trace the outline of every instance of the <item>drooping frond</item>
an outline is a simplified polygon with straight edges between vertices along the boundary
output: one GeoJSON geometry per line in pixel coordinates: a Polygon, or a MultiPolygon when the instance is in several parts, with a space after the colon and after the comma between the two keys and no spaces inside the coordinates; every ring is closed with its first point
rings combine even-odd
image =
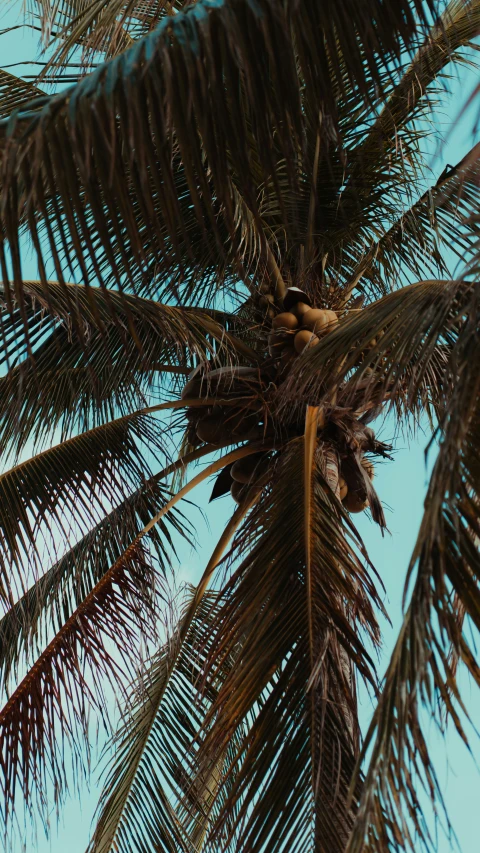
{"type": "Polygon", "coordinates": [[[135,414],[106,424],[61,443],[17,465],[0,476],[0,574],[4,598],[11,604],[25,591],[28,582],[42,574],[44,565],[55,561],[56,556],[100,520],[111,507],[115,505],[150,474],[148,454],[164,455],[165,447],[158,425],[148,416],[135,414]]]}
{"type": "MultiPolygon", "coordinates": [[[[74,735],[78,728],[83,732],[88,724],[87,706],[96,706],[105,713],[102,680],[126,677],[124,669],[136,659],[139,630],[148,637],[149,616],[155,626],[155,599],[158,589],[155,579],[155,571],[143,546],[143,540],[171,509],[197,485],[229,463],[256,452],[264,446],[262,442],[256,442],[236,449],[207,466],[159,509],[67,619],[20,683],[0,713],[0,751],[3,757],[0,775],[0,787],[3,797],[3,818],[7,823],[13,807],[17,786],[21,786],[27,807],[31,807],[34,796],[40,808],[45,806],[46,780],[51,777],[59,781],[54,793],[59,798],[66,779],[63,764],[65,739],[58,743],[56,734],[58,725],[72,741],[75,760],[81,764],[81,743],[74,735]],[[122,662],[121,667],[108,650],[110,642],[117,648],[122,662]]],[[[203,585],[198,588],[189,612],[194,615],[194,609],[201,598],[209,579],[206,570],[203,585]]],[[[216,552],[209,565],[216,566],[216,552]]],[[[222,539],[218,547],[222,555],[222,539]]]]}
{"type": "MultiPolygon", "coordinates": [[[[167,502],[168,494],[159,482],[160,477],[156,474],[143,486],[121,503],[71,548],[28,589],[0,620],[0,682],[3,686],[9,682],[11,673],[16,679],[20,661],[31,660],[33,655],[38,655],[52,631],[56,633],[108,570],[140,532],[159,506],[167,502]]],[[[170,530],[165,520],[149,533],[149,542],[159,569],[165,575],[170,565],[170,559],[165,547],[169,545],[174,554],[172,533],[189,538],[193,535],[184,515],[180,518],[171,513],[167,520],[170,524],[170,530]]]]}
{"type": "Polygon", "coordinates": [[[3,347],[0,362],[9,371],[0,380],[0,437],[2,446],[19,452],[32,437],[37,447],[50,440],[58,428],[64,438],[75,430],[86,430],[121,414],[126,414],[156,399],[161,389],[170,386],[174,392],[195,363],[219,360],[221,365],[246,356],[256,357],[249,347],[227,329],[239,321],[225,313],[164,305],[134,296],[77,285],[62,285],[57,282],[24,282],[22,286],[25,309],[2,315],[3,347]]]}
{"type": "Polygon", "coordinates": [[[479,551],[480,521],[478,485],[480,481],[480,349],[478,336],[479,292],[477,287],[471,293],[469,309],[448,364],[451,392],[440,422],[440,447],[426,497],[424,514],[408,572],[405,593],[413,586],[401,630],[386,673],[384,687],[365,741],[363,755],[372,748],[355,829],[348,849],[349,853],[382,853],[386,850],[436,850],[437,846],[424,815],[424,793],[435,803],[442,795],[427,744],[426,727],[427,716],[433,716],[441,725],[443,713],[449,718],[464,741],[468,743],[464,720],[468,718],[468,705],[463,702],[456,674],[456,659],[464,665],[480,687],[480,668],[477,651],[469,631],[469,624],[480,630],[479,551]]]}
{"type": "Polygon", "coordinates": [[[4,161],[5,235],[12,249],[13,271],[17,289],[21,289],[21,272],[17,250],[19,221],[26,221],[40,257],[53,256],[59,273],[60,256],[66,255],[86,281],[88,267],[102,282],[107,261],[110,267],[108,277],[138,285],[142,277],[152,280],[155,266],[177,267],[177,274],[194,278],[213,265],[217,275],[225,276],[226,266],[242,277],[244,205],[250,210],[263,249],[258,259],[265,265],[266,239],[260,222],[257,192],[262,181],[278,197],[276,175],[279,164],[285,161],[289,186],[295,191],[297,180],[295,171],[304,140],[303,94],[308,93],[308,113],[336,116],[337,93],[346,68],[360,95],[367,95],[366,77],[382,85],[381,74],[429,18],[422,2],[402,0],[393,7],[376,0],[361,4],[307,1],[302,4],[265,0],[254,6],[245,0],[214,4],[201,0],[193,6],[165,19],[155,30],[72,88],[55,96],[42,111],[26,112],[7,133],[4,161]],[[178,192],[177,173],[185,180],[184,193],[178,192]],[[20,130],[22,139],[16,143],[12,135],[20,130]],[[38,230],[44,221],[43,244],[38,230]]]}
{"type": "Polygon", "coordinates": [[[236,754],[225,771],[225,780],[232,774],[230,795],[219,810],[209,839],[222,849],[237,832],[235,849],[307,851],[316,844],[330,851],[343,850],[353,818],[346,801],[356,754],[355,689],[350,676],[350,665],[367,681],[375,682],[372,665],[362,639],[363,630],[375,640],[377,631],[372,602],[379,603],[374,584],[355,550],[363,547],[341,511],[341,506],[325,479],[328,475],[321,442],[317,446],[311,488],[311,512],[305,515],[304,488],[310,483],[304,467],[304,442],[301,438],[291,442],[278,459],[270,485],[237,536],[236,550],[242,558],[224,592],[204,675],[208,684],[227,657],[240,647],[238,662],[222,685],[206,723],[206,737],[193,764],[201,778],[206,778],[234,735],[246,724],[236,754]],[[305,551],[306,539],[309,543],[308,572],[305,551]]]}

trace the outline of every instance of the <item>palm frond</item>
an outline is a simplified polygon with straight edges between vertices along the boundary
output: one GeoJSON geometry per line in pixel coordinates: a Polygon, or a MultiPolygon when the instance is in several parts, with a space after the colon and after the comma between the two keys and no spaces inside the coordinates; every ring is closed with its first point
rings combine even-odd
{"type": "Polygon", "coordinates": [[[480,352],[478,337],[479,293],[475,287],[449,366],[452,392],[445,406],[440,423],[440,447],[426,497],[424,514],[409,568],[405,590],[413,583],[409,604],[386,674],[382,693],[365,741],[363,755],[371,750],[356,826],[348,849],[349,853],[391,850],[436,850],[437,845],[424,814],[425,796],[443,804],[441,791],[427,744],[423,713],[430,714],[441,726],[444,712],[464,741],[468,743],[464,720],[468,720],[468,706],[462,700],[455,659],[460,661],[480,687],[480,665],[468,624],[480,630],[479,549],[480,521],[478,488],[480,468],[479,426],[480,352]]]}
{"type": "Polygon", "coordinates": [[[395,412],[399,420],[424,413],[429,414],[433,424],[451,390],[449,384],[448,360],[460,332],[462,320],[469,306],[473,284],[468,282],[432,280],[413,284],[392,293],[363,309],[347,313],[336,329],[331,332],[296,365],[278,393],[279,405],[291,411],[293,405],[298,409],[307,401],[324,402],[327,421],[332,410],[332,399],[351,416],[373,418],[386,404],[395,412]]]}
{"type": "Polygon", "coordinates": [[[199,735],[203,721],[217,694],[222,679],[231,668],[232,660],[226,661],[216,679],[200,697],[199,688],[209,644],[204,642],[217,611],[218,594],[207,594],[205,590],[229,541],[248,509],[249,505],[237,509],[220,540],[206,568],[199,587],[193,589],[175,633],[157,655],[151,668],[143,678],[133,708],[128,710],[126,720],[112,742],[115,751],[99,805],[99,818],[89,849],[92,853],[106,853],[110,850],[140,851],[153,842],[160,852],[171,853],[178,850],[190,853],[194,848],[196,834],[208,823],[209,813],[218,793],[218,788],[189,778],[185,765],[185,760],[199,735]]]}
{"type": "Polygon", "coordinates": [[[278,459],[270,484],[238,534],[233,553],[242,558],[224,592],[205,671],[208,684],[229,654],[240,648],[237,664],[227,676],[205,724],[206,736],[192,764],[205,779],[235,733],[240,739],[236,755],[225,770],[225,780],[232,774],[230,794],[219,810],[209,839],[222,849],[235,836],[235,849],[304,851],[314,843],[331,850],[342,850],[353,818],[347,806],[348,787],[356,753],[355,688],[346,675],[345,660],[352,661],[363,678],[375,683],[372,665],[361,638],[363,629],[375,640],[378,634],[372,605],[379,603],[373,582],[355,551],[364,549],[326,481],[325,448],[318,443],[311,487],[312,511],[306,520],[303,498],[305,484],[303,439],[292,441],[278,459]],[[304,532],[310,544],[310,579],[307,583],[304,532]],[[309,630],[309,611],[313,619],[315,631],[313,661],[310,654],[312,634],[309,630]],[[241,737],[238,730],[244,723],[246,731],[241,737]]]}
{"type": "MultiPolygon", "coordinates": [[[[243,276],[241,242],[243,219],[235,200],[234,185],[249,209],[261,233],[256,194],[261,177],[275,195],[275,175],[279,161],[286,161],[290,185],[295,188],[294,166],[303,143],[302,93],[308,90],[309,112],[336,114],[336,98],[331,81],[344,72],[337,68],[340,53],[361,95],[367,93],[366,76],[382,83],[380,74],[428,21],[424,4],[416,0],[402,0],[389,7],[379,0],[370,0],[360,8],[354,0],[340,5],[309,0],[300,5],[278,0],[263,0],[255,7],[245,0],[213,4],[202,1],[168,18],[126,52],[102,66],[75,87],[56,95],[41,111],[25,111],[7,132],[3,174],[4,220],[5,237],[12,249],[13,275],[20,296],[22,279],[17,249],[19,220],[25,220],[41,259],[51,255],[58,269],[62,252],[87,280],[88,263],[102,282],[102,252],[115,279],[125,278],[134,286],[141,276],[152,277],[151,264],[167,257],[185,274],[193,276],[222,259],[243,276]],[[203,246],[201,264],[181,213],[186,204],[203,246]],[[174,176],[180,165],[184,169],[185,189],[181,206],[174,176]],[[42,220],[45,224],[44,243],[37,233],[42,220]],[[12,136],[21,129],[21,142],[12,136]]],[[[6,253],[3,253],[4,279],[9,280],[6,253]]]]}
{"type": "Polygon", "coordinates": [[[446,245],[457,258],[465,263],[472,254],[476,240],[476,230],[470,220],[479,203],[479,188],[480,144],[478,143],[455,166],[446,168],[436,181],[400,218],[381,238],[371,245],[353,271],[350,279],[341,295],[342,305],[346,302],[362,280],[359,290],[369,295],[385,289],[390,290],[396,285],[402,272],[408,272],[420,278],[431,271],[443,275],[449,272],[445,257],[446,245]]]}
{"type": "Polygon", "coordinates": [[[30,0],[29,4],[32,17],[40,22],[44,39],[51,43],[61,42],[48,63],[45,70],[56,69],[64,65],[73,51],[81,44],[82,60],[87,67],[95,55],[112,57],[126,49],[136,40],[156,27],[164,16],[173,14],[186,5],[186,0],[110,0],[102,3],[91,0],[84,2],[80,0],[68,0],[60,3],[47,0],[30,0]]]}
{"type": "MultiPolygon", "coordinates": [[[[10,679],[11,673],[17,679],[20,661],[30,660],[34,654],[38,655],[52,632],[57,632],[60,628],[150,519],[157,507],[167,501],[169,494],[159,482],[157,475],[149,479],[146,485],[124,500],[45,572],[5,614],[0,620],[0,682],[5,685],[10,679]]],[[[172,513],[166,521],[170,522],[171,530],[163,520],[150,534],[149,541],[159,569],[164,575],[171,564],[166,549],[166,544],[175,553],[172,537],[172,532],[190,539],[193,533],[185,516],[177,517],[172,513]]]]}
{"type": "MultiPolygon", "coordinates": [[[[45,808],[46,780],[53,777],[56,781],[55,797],[61,797],[66,778],[63,766],[63,744],[57,742],[57,725],[71,739],[76,764],[81,762],[81,743],[74,734],[79,730],[85,732],[88,721],[87,706],[99,707],[106,714],[102,685],[104,678],[121,680],[126,673],[121,669],[134,660],[140,630],[148,639],[149,617],[155,618],[154,600],[158,587],[153,566],[149,563],[142,542],[154,527],[195,487],[227,464],[264,448],[263,442],[256,442],[236,449],[212,463],[165,503],[143,528],[64,623],[20,683],[0,713],[0,748],[3,758],[0,776],[0,786],[3,796],[3,817],[7,823],[14,807],[17,785],[21,787],[27,808],[31,808],[34,795],[41,810],[45,808]],[[108,650],[109,642],[118,650],[122,663],[120,667],[108,650]]],[[[189,611],[192,615],[205,590],[199,586],[189,611]]],[[[214,553],[210,565],[216,566],[214,553]]]]}
{"type": "Polygon", "coordinates": [[[154,420],[147,415],[136,414],[108,423],[61,443],[17,465],[0,476],[0,575],[3,588],[10,604],[26,589],[25,582],[42,574],[42,566],[55,560],[56,555],[101,519],[107,511],[150,475],[148,454],[165,456],[166,448],[162,434],[154,420]]]}
{"type": "Polygon", "coordinates": [[[32,437],[37,448],[51,440],[58,428],[63,439],[76,430],[87,430],[119,415],[127,414],[155,400],[165,387],[176,392],[195,362],[218,361],[223,364],[246,357],[256,359],[256,353],[231,331],[242,331],[234,317],[218,312],[165,305],[135,296],[75,285],[64,285],[50,281],[44,285],[39,282],[23,282],[24,311],[4,312],[1,319],[4,344],[0,361],[8,370],[0,380],[0,437],[2,446],[18,454],[32,437]]]}

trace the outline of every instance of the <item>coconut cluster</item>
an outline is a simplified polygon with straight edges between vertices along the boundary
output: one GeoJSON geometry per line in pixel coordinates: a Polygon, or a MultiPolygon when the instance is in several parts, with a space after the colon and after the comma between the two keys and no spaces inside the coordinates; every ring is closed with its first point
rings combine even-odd
{"type": "Polygon", "coordinates": [[[276,315],[272,320],[272,330],[268,339],[268,347],[270,355],[274,358],[279,360],[281,370],[287,370],[291,365],[292,361],[302,353],[305,349],[316,345],[324,335],[333,329],[338,322],[338,318],[336,312],[332,310],[315,308],[303,301],[293,303],[290,310],[276,315]]]}
{"type": "MultiPolygon", "coordinates": [[[[212,370],[207,363],[200,366],[191,373],[181,395],[182,399],[188,402],[186,417],[188,421],[187,438],[189,445],[196,446],[204,443],[216,446],[273,438],[275,433],[271,418],[274,413],[268,402],[270,390],[274,390],[277,382],[304,350],[315,345],[337,325],[338,319],[336,311],[311,306],[308,295],[292,286],[283,301],[283,311],[279,314],[274,306],[274,298],[268,293],[259,294],[260,308],[267,309],[272,328],[267,339],[270,357],[260,367],[227,366],[212,370]],[[267,411],[269,420],[264,419],[267,411]]],[[[345,433],[344,438],[356,429],[355,423],[342,427],[339,434],[331,436],[339,449],[341,464],[339,487],[340,498],[348,511],[354,513],[363,511],[369,504],[366,475],[372,481],[374,474],[373,463],[361,455],[367,447],[375,452],[373,432],[361,426],[360,434],[373,433],[368,440],[348,442],[340,437],[345,433]],[[360,453],[353,465],[352,458],[360,453]]],[[[230,489],[233,499],[240,503],[256,491],[261,491],[269,478],[272,462],[272,451],[254,453],[238,461],[221,473],[221,486],[214,488],[216,497],[230,489]]],[[[287,426],[288,434],[298,426],[298,435],[303,431],[303,424],[287,426]]]]}

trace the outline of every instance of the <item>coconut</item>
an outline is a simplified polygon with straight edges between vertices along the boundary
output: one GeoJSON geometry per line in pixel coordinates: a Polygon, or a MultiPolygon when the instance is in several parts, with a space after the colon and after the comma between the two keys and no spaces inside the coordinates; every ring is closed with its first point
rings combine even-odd
{"type": "Polygon", "coordinates": [[[338,323],[338,317],[335,311],[329,309],[325,309],[325,313],[327,317],[327,329],[330,330],[338,323]]]}
{"type": "Polygon", "coordinates": [[[306,348],[315,345],[319,343],[319,339],[312,332],[308,330],[300,330],[295,336],[294,343],[295,349],[299,354],[306,348]]]}
{"type": "Polygon", "coordinates": [[[343,501],[344,505],[348,512],[353,513],[357,513],[361,512],[367,508],[368,504],[368,498],[365,498],[357,492],[353,491],[348,491],[343,501]]]}
{"type": "Polygon", "coordinates": [[[212,412],[212,414],[207,415],[200,420],[197,425],[196,430],[198,438],[205,443],[217,444],[222,444],[231,439],[231,430],[229,430],[225,422],[225,414],[222,409],[221,413],[212,412]]]}
{"type": "Polygon", "coordinates": [[[188,381],[182,390],[181,395],[181,399],[197,399],[200,395],[202,382],[201,377],[197,376],[188,381]]]}
{"type": "Polygon", "coordinates": [[[302,316],[302,326],[310,331],[318,333],[322,332],[327,326],[329,321],[327,311],[319,309],[312,308],[302,316]]]}
{"type": "Polygon", "coordinates": [[[301,325],[304,314],[311,310],[311,306],[307,303],[303,302],[297,302],[292,308],[292,312],[298,319],[301,325]]]}
{"type": "Polygon", "coordinates": [[[273,328],[278,329],[282,329],[293,330],[298,327],[298,320],[294,313],[288,312],[282,312],[275,317],[272,323],[273,328]]]}
{"type": "Polygon", "coordinates": [[[235,500],[239,505],[246,496],[247,490],[244,484],[238,481],[233,481],[230,488],[231,496],[235,500]]]}
{"type": "Polygon", "coordinates": [[[343,501],[346,496],[348,492],[348,486],[344,478],[340,476],[339,479],[339,484],[338,482],[340,493],[340,499],[343,501]]]}
{"type": "Polygon", "coordinates": [[[299,302],[307,303],[305,304],[311,305],[311,301],[308,295],[304,291],[299,288],[295,287],[291,287],[287,289],[287,290],[283,300],[283,303],[285,310],[290,311],[294,308],[292,307],[299,302]]]}
{"type": "Polygon", "coordinates": [[[366,472],[370,480],[373,480],[375,475],[375,470],[374,463],[369,458],[363,457],[361,461],[362,466],[366,472]]]}
{"type": "Polygon", "coordinates": [[[255,453],[238,460],[234,463],[230,471],[232,478],[240,483],[245,484],[258,477],[264,473],[268,467],[269,461],[267,455],[263,453],[255,453]]]}

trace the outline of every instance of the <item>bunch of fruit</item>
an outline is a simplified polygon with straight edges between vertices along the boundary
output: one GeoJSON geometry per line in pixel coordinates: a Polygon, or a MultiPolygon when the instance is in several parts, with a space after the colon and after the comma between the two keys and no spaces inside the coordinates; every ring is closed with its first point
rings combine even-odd
{"type": "MultiPolygon", "coordinates": [[[[201,365],[191,373],[181,395],[182,399],[191,401],[185,412],[188,422],[187,439],[193,447],[205,442],[216,446],[263,439],[274,434],[272,423],[264,419],[264,405],[268,406],[268,393],[289,366],[305,349],[313,346],[338,323],[337,313],[333,310],[316,308],[311,305],[308,295],[299,289],[294,287],[288,290],[283,302],[283,312],[277,313],[273,296],[267,293],[259,294],[258,306],[266,311],[272,327],[268,339],[269,358],[260,367],[230,366],[210,370],[208,365],[201,365]]],[[[368,484],[374,477],[374,464],[362,454],[367,450],[377,452],[373,432],[362,426],[360,443],[344,443],[343,451],[340,442],[341,472],[339,483],[340,497],[346,509],[352,513],[361,512],[370,504],[374,516],[376,496],[368,484]]],[[[255,492],[261,491],[268,479],[272,461],[271,450],[242,458],[219,473],[212,497],[216,497],[229,491],[236,502],[240,503],[255,492]]],[[[291,424],[295,434],[301,435],[304,427],[303,423],[291,424]]],[[[343,428],[346,437],[355,424],[343,428]]]]}
{"type": "Polygon", "coordinates": [[[284,307],[289,309],[276,315],[272,320],[272,331],[269,336],[268,343],[269,352],[272,357],[280,360],[280,369],[287,369],[291,362],[308,347],[312,347],[319,343],[320,338],[334,328],[338,321],[337,313],[333,310],[313,308],[306,300],[306,295],[301,291],[294,288],[290,288],[284,301],[284,307]]]}

